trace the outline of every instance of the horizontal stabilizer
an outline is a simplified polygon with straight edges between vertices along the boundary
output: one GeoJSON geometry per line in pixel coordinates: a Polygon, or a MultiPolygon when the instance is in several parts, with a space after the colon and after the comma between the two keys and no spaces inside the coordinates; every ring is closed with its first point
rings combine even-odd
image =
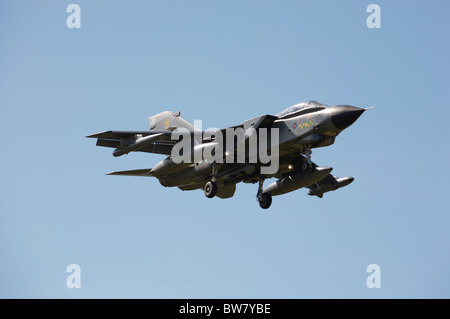
{"type": "Polygon", "coordinates": [[[137,169],[137,170],[119,171],[106,174],[109,175],[115,175],[132,176],[145,176],[149,177],[153,176],[151,173],[151,169],[137,169]]]}
{"type": "Polygon", "coordinates": [[[178,141],[176,140],[172,140],[171,132],[167,131],[163,132],[147,131],[105,131],[86,136],[89,138],[97,138],[97,146],[116,148],[113,153],[115,157],[137,151],[139,152],[156,153],[170,155],[172,148],[178,141]]]}

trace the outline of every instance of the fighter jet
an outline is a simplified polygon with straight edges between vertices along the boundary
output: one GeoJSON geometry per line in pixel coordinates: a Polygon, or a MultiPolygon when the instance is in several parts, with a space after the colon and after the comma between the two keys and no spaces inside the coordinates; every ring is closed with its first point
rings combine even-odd
{"type": "Polygon", "coordinates": [[[202,189],[206,197],[231,198],[235,193],[237,183],[259,183],[256,197],[261,208],[266,209],[271,206],[272,197],[288,193],[304,187],[309,188],[309,195],[322,198],[324,193],[336,190],[353,182],[353,177],[339,178],[330,174],[333,168],[317,166],[311,159],[312,149],[332,145],[338,135],[356,121],[366,109],[347,105],[336,105],[330,106],[313,101],[293,105],[274,115],[261,115],[229,128],[203,131],[180,117],[180,112],[165,111],[148,118],[150,126],[148,131],[106,131],[86,136],[97,139],[97,146],[114,148],[113,156],[117,157],[132,152],[142,152],[162,154],[167,156],[152,168],[112,172],[107,175],[143,176],[156,177],[164,187],[177,187],[182,190],[202,189]],[[276,181],[264,188],[264,180],[277,177],[276,181]]]}

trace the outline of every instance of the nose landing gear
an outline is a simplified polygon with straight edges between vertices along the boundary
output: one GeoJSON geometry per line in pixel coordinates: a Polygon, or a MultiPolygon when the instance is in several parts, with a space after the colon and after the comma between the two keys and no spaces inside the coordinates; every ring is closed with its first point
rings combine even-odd
{"type": "Polygon", "coordinates": [[[301,153],[302,154],[306,157],[306,161],[303,162],[300,167],[301,171],[305,172],[309,170],[309,171],[313,171],[314,170],[314,166],[311,160],[311,157],[312,151],[310,147],[310,146],[306,147],[305,147],[301,153]]]}
{"type": "Polygon", "coordinates": [[[270,194],[266,193],[262,193],[258,198],[259,203],[260,207],[264,209],[268,209],[271,205],[272,201],[272,197],[270,194]]]}
{"type": "Polygon", "coordinates": [[[257,199],[261,208],[266,209],[267,209],[271,206],[272,200],[272,196],[268,193],[263,193],[263,187],[264,179],[260,179],[259,181],[259,185],[257,195],[257,199]]]}

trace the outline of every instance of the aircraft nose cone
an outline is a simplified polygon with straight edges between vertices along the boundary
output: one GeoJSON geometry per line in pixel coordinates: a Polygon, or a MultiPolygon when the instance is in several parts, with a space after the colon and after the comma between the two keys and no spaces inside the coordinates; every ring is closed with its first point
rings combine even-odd
{"type": "Polygon", "coordinates": [[[364,109],[348,105],[337,105],[333,107],[331,115],[331,120],[336,128],[340,130],[343,130],[353,124],[360,116],[365,110],[364,109]]]}

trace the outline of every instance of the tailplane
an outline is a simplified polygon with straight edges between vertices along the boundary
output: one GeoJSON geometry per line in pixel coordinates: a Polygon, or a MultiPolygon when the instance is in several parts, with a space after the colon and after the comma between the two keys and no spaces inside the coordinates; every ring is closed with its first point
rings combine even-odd
{"type": "Polygon", "coordinates": [[[132,176],[153,176],[151,172],[151,168],[149,169],[140,169],[124,171],[118,171],[106,174],[109,175],[113,175],[132,176]]]}

